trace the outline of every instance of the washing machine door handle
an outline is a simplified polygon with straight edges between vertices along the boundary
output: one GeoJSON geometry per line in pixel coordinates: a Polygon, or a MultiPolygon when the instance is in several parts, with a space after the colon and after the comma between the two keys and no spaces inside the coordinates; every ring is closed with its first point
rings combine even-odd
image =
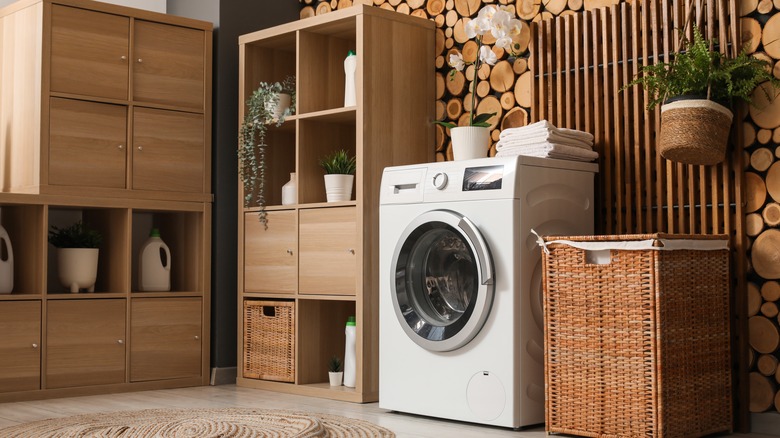
{"type": "Polygon", "coordinates": [[[477,230],[475,224],[465,217],[461,217],[457,225],[460,230],[469,238],[468,240],[474,247],[473,249],[479,261],[480,276],[483,285],[493,284],[493,270],[490,263],[490,259],[486,244],[481,235],[477,230]]]}

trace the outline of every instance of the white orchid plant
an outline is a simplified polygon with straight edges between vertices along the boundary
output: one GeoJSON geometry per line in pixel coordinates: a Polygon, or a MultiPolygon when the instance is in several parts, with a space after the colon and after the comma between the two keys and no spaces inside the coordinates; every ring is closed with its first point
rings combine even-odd
{"type": "MultiPolygon", "coordinates": [[[[473,114],[476,108],[476,97],[475,86],[478,76],[478,72],[483,63],[494,65],[498,60],[497,56],[490,47],[483,42],[484,37],[488,32],[496,39],[495,46],[503,49],[515,55],[518,44],[514,42],[519,35],[523,24],[520,20],[514,18],[510,8],[504,7],[498,7],[491,5],[486,5],[479,12],[476,18],[471,20],[465,24],[464,28],[466,35],[469,39],[474,38],[477,44],[478,55],[475,61],[471,62],[464,60],[462,53],[457,51],[449,55],[448,63],[454,69],[449,72],[451,81],[458,70],[462,72],[467,65],[474,64],[474,75],[469,90],[471,94],[471,108],[469,114],[469,126],[490,127],[489,119],[496,115],[496,113],[473,114]]],[[[435,121],[435,123],[452,129],[457,126],[454,122],[435,121]]]]}

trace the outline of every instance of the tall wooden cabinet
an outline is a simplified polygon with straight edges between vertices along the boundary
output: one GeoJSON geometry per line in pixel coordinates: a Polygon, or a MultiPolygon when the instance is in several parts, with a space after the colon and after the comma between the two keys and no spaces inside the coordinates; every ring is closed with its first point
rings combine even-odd
{"type": "Polygon", "coordinates": [[[210,318],[211,178],[211,65],[212,27],[210,23],[86,0],[22,0],[0,10],[0,223],[10,234],[14,258],[14,288],[11,294],[0,294],[0,402],[58,396],[200,385],[208,383],[210,318]],[[95,293],[71,293],[58,281],[56,249],[47,243],[49,227],[70,225],[79,220],[102,234],[95,293]],[[171,250],[171,291],[142,293],[138,285],[139,250],[155,227],[171,250]]]}
{"type": "Polygon", "coordinates": [[[283,81],[287,75],[296,75],[297,112],[280,127],[270,127],[267,137],[266,205],[268,228],[259,223],[257,205],[239,205],[239,290],[238,311],[242,337],[238,344],[238,385],[358,402],[375,401],[378,397],[378,285],[383,279],[378,278],[379,188],[383,167],[432,161],[434,138],[434,24],[430,21],[356,3],[356,6],[241,36],[239,110],[242,117],[247,99],[261,82],[283,81]],[[247,378],[243,374],[243,344],[248,332],[243,317],[244,300],[281,300],[294,302],[295,378],[293,384],[247,378]],[[353,200],[327,203],[322,170],[318,164],[321,157],[337,149],[345,149],[358,158],[353,200]],[[348,316],[357,316],[357,387],[329,387],[327,364],[331,355],[344,356],[345,327],[348,316]],[[357,105],[344,107],[344,60],[349,50],[356,50],[358,58],[356,78],[357,105]],[[293,172],[297,173],[297,205],[281,205],[281,189],[293,172]]]}

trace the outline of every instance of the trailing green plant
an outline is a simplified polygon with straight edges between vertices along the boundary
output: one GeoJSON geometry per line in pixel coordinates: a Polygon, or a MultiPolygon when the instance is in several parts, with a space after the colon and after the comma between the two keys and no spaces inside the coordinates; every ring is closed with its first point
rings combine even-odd
{"type": "Polygon", "coordinates": [[[647,109],[651,110],[669,98],[684,95],[699,96],[730,105],[735,98],[750,103],[753,90],[763,82],[770,81],[776,88],[780,83],[771,73],[767,62],[749,55],[745,48],[736,57],[731,58],[711,48],[715,44],[704,38],[698,28],[694,27],[693,40],[683,39],[680,52],[674,55],[674,61],[669,63],[664,62],[643,67],[640,75],[622,89],[640,85],[648,92],[649,98],[647,109]]]}
{"type": "Polygon", "coordinates": [[[98,248],[102,242],[102,236],[98,231],[88,228],[81,220],[69,227],[62,228],[52,225],[48,236],[49,243],[58,248],[98,248]]]}
{"type": "Polygon", "coordinates": [[[326,174],[335,174],[354,175],[356,168],[356,156],[350,156],[346,150],[338,150],[323,157],[319,162],[320,166],[324,169],[326,174]]]}
{"type": "Polygon", "coordinates": [[[342,363],[341,359],[337,356],[332,356],[329,361],[328,366],[329,373],[330,372],[341,372],[342,370],[342,363]]]}
{"type": "Polygon", "coordinates": [[[295,90],[295,76],[289,76],[283,81],[270,83],[262,82],[247,101],[244,118],[240,127],[238,155],[239,161],[239,175],[242,180],[244,189],[244,204],[249,207],[253,200],[260,207],[259,216],[260,221],[267,227],[267,219],[265,209],[266,146],[266,134],[269,125],[274,124],[278,127],[282,125],[287,117],[295,112],[296,95],[295,90]],[[278,104],[280,94],[291,94],[291,105],[279,117],[275,119],[274,111],[278,104]]]}

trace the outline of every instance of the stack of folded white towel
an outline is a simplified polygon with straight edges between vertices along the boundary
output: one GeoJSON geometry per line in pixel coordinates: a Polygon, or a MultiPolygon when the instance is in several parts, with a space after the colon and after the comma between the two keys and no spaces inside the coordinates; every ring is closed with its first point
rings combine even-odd
{"type": "Polygon", "coordinates": [[[521,155],[581,161],[592,161],[598,159],[598,153],[593,150],[593,134],[577,130],[556,127],[546,120],[544,120],[522,127],[505,129],[501,131],[499,140],[496,146],[496,157],[521,155]]]}

